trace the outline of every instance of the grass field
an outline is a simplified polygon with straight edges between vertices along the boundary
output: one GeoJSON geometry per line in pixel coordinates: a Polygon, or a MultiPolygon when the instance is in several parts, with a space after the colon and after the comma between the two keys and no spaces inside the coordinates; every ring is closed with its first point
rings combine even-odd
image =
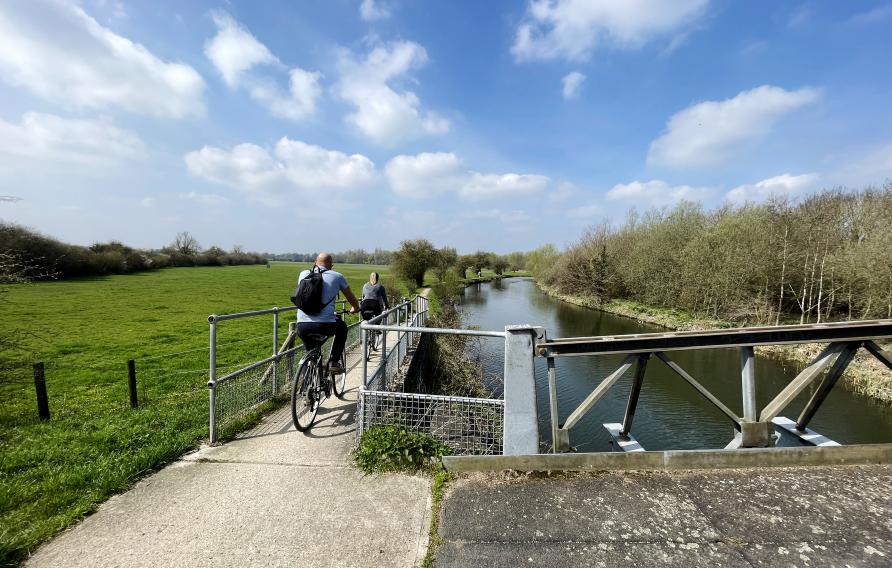
{"type": "MultiPolygon", "coordinates": [[[[302,264],[273,263],[269,269],[263,265],[171,269],[135,274],[12,286],[0,317],[0,329],[14,332],[26,349],[21,353],[0,352],[0,565],[15,565],[38,544],[116,492],[122,491],[141,475],[177,457],[207,435],[207,394],[208,334],[207,315],[291,305],[289,299],[302,264]],[[45,361],[51,421],[38,421],[31,366],[36,361],[45,361]],[[126,360],[136,359],[140,409],[129,410],[126,360]]],[[[218,328],[218,365],[224,371],[267,356],[272,352],[272,317],[222,322],[218,328]]],[[[336,265],[357,293],[372,269],[387,276],[388,266],[336,265]]],[[[293,313],[280,317],[280,340],[285,338],[293,313]]]]}

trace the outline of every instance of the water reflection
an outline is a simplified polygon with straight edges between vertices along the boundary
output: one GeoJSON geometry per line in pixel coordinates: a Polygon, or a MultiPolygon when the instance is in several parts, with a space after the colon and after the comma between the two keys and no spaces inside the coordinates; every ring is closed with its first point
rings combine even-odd
{"type": "MultiPolygon", "coordinates": [[[[538,290],[531,279],[513,279],[475,285],[466,289],[463,302],[469,324],[498,331],[506,325],[528,323],[545,327],[550,338],[654,332],[662,329],[610,314],[582,308],[552,299],[538,290]]],[[[723,448],[731,440],[733,430],[730,421],[659,360],[652,357],[648,365],[632,431],[647,450],[723,448]]],[[[809,426],[841,443],[865,443],[892,442],[892,410],[841,388],[835,388],[809,426]]],[[[733,348],[669,353],[670,357],[736,412],[741,413],[740,371],[739,352],[733,348]]],[[[556,366],[560,415],[562,422],[603,378],[620,364],[622,356],[558,358],[556,366]]],[[[602,422],[621,422],[632,379],[629,372],[603,397],[571,432],[571,444],[582,451],[608,451],[610,447],[602,422]]],[[[779,392],[799,370],[796,366],[765,358],[756,358],[757,399],[761,408],[779,392]]],[[[537,393],[540,418],[540,437],[550,445],[550,427],[548,421],[548,398],[545,361],[537,359],[537,393]]],[[[486,353],[485,361],[488,366],[501,368],[504,345],[499,341],[485,341],[482,346],[486,353]]],[[[795,419],[814,390],[815,384],[799,396],[782,414],[795,419]]]]}

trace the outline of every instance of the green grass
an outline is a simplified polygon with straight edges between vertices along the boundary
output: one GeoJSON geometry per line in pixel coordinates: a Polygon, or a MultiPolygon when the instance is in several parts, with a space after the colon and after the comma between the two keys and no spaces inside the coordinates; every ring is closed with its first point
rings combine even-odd
{"type": "MultiPolygon", "coordinates": [[[[135,479],[182,454],[207,435],[207,411],[208,315],[289,305],[297,274],[306,264],[273,263],[268,270],[264,265],[167,269],[154,272],[12,286],[0,316],[0,329],[14,332],[23,344],[23,352],[0,352],[0,565],[14,565],[41,542],[86,513],[114,493],[126,489],[135,479]],[[31,363],[44,360],[52,419],[42,424],[37,417],[31,363]],[[140,409],[129,410],[126,377],[126,360],[136,359],[140,409]]],[[[222,322],[218,325],[218,366],[225,371],[272,354],[272,316],[222,322]]],[[[372,269],[386,275],[389,268],[358,265],[336,265],[357,293],[372,269]]],[[[294,313],[280,317],[279,340],[283,340],[294,313]]],[[[248,415],[245,425],[257,418],[248,415]]]]}

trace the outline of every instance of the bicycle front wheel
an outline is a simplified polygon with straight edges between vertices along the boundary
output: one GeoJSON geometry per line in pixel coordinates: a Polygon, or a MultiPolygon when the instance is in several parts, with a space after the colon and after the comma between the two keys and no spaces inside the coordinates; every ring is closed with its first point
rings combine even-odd
{"type": "Polygon", "coordinates": [[[333,388],[335,395],[342,400],[346,387],[346,378],[347,374],[346,359],[345,353],[342,352],[340,359],[340,365],[345,371],[337,375],[331,377],[333,384],[333,388]]]}
{"type": "Polygon", "coordinates": [[[291,406],[293,421],[296,429],[303,432],[311,427],[315,419],[321,399],[317,382],[317,362],[312,358],[307,358],[299,368],[292,387],[291,406]]]}

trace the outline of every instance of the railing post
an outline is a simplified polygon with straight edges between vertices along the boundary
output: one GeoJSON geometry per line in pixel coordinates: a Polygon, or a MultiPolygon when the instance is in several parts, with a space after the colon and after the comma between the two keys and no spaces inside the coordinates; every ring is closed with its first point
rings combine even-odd
{"type": "Polygon", "coordinates": [[[210,337],[209,342],[209,380],[208,384],[209,388],[209,440],[212,445],[217,442],[216,416],[216,322],[214,316],[209,317],[210,328],[209,333],[210,337]]]}
{"type": "Polygon", "coordinates": [[[754,371],[754,350],[752,346],[742,346],[740,350],[743,413],[740,434],[740,447],[769,447],[772,427],[769,422],[759,422],[756,397],[756,389],[754,371]]]}
{"type": "Polygon", "coordinates": [[[553,357],[548,357],[547,361],[548,375],[549,399],[551,428],[552,444],[552,452],[565,451],[569,449],[569,443],[564,444],[559,432],[559,420],[557,394],[555,361],[553,357]]]}
{"type": "Polygon", "coordinates": [[[362,386],[364,387],[368,386],[368,330],[364,329],[360,323],[362,350],[362,386]]]}
{"type": "MultiPolygon", "coordinates": [[[[278,307],[274,307],[273,316],[273,346],[272,355],[275,356],[278,352],[278,325],[279,321],[278,314],[278,307]]],[[[278,361],[274,361],[272,368],[272,392],[274,396],[278,393],[277,374],[278,361]]]]}
{"type": "Polygon", "coordinates": [[[538,419],[536,402],[534,348],[537,328],[527,325],[506,327],[504,367],[504,412],[503,455],[530,455],[538,453],[538,419]]]}

